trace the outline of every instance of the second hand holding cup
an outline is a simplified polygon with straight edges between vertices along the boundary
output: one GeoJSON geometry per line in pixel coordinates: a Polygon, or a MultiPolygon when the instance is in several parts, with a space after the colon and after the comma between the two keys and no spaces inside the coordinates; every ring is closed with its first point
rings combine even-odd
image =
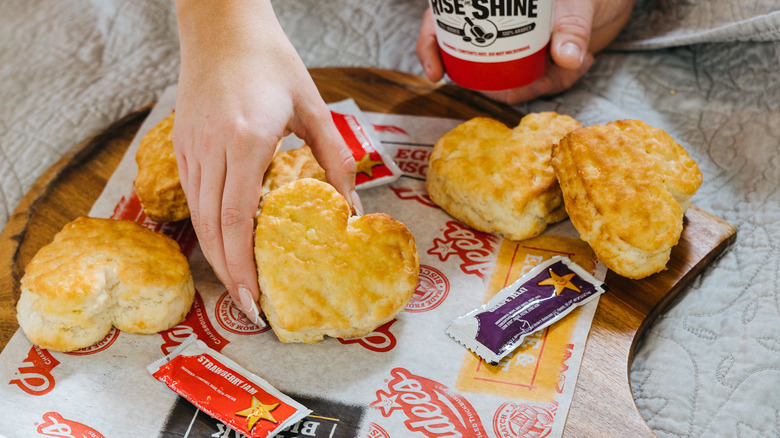
{"type": "Polygon", "coordinates": [[[483,91],[496,91],[516,88],[529,84],[542,76],[547,68],[549,44],[552,26],[553,0],[506,1],[499,4],[490,4],[482,0],[430,0],[439,45],[446,72],[452,81],[466,88],[483,91]]]}

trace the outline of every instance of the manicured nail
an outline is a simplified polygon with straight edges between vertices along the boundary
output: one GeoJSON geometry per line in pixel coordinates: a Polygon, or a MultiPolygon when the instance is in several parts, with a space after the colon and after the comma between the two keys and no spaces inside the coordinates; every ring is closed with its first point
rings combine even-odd
{"type": "Polygon", "coordinates": [[[261,328],[265,328],[267,326],[260,316],[257,305],[249,289],[243,286],[239,286],[238,291],[241,305],[241,309],[254,324],[261,328]]]}
{"type": "Polygon", "coordinates": [[[578,59],[579,63],[581,64],[584,58],[584,54],[576,44],[571,42],[567,42],[560,47],[559,52],[561,56],[566,57],[570,57],[578,59]]]}
{"type": "Polygon", "coordinates": [[[356,191],[352,191],[350,196],[352,201],[353,207],[355,211],[358,216],[362,216],[364,213],[362,205],[360,200],[356,191]]]}

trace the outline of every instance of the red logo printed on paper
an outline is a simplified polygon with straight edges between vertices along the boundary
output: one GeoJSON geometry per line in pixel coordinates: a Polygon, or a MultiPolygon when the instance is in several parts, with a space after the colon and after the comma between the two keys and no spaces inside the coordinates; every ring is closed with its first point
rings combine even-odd
{"type": "Polygon", "coordinates": [[[105,438],[102,434],[98,432],[94,429],[81,423],[66,419],[56,412],[48,412],[43,415],[43,423],[38,424],[37,431],[40,435],[61,438],[105,438]]]}
{"type": "Polygon", "coordinates": [[[73,351],[69,352],[66,352],[66,354],[78,356],[82,355],[86,355],[95,354],[105,350],[113,344],[119,336],[119,332],[116,328],[112,327],[108,334],[100,341],[88,347],[73,351]]]}
{"type": "Polygon", "coordinates": [[[55,385],[55,380],[51,372],[59,363],[48,351],[37,346],[33,346],[30,350],[26,359],[14,374],[13,379],[8,383],[16,385],[25,392],[31,395],[37,396],[41,396],[46,394],[53,390],[55,385]]]}
{"type": "Polygon", "coordinates": [[[369,428],[367,434],[367,438],[390,438],[389,433],[383,428],[377,424],[373,422],[369,424],[369,428]]]}
{"type": "Polygon", "coordinates": [[[390,330],[390,326],[397,320],[393,319],[374,330],[374,331],[359,338],[345,339],[338,339],[341,344],[358,344],[371,351],[378,352],[387,352],[393,349],[397,345],[397,340],[390,330]]]}
{"type": "Polygon", "coordinates": [[[217,351],[221,351],[229,342],[226,338],[222,337],[215,329],[208,317],[203,300],[196,290],[194,301],[191,309],[185,320],[180,324],[170,329],[159,333],[164,338],[164,342],[161,346],[162,352],[167,355],[192,334],[195,333],[199,339],[205,343],[211,348],[217,351]]]}
{"type": "Polygon", "coordinates": [[[388,125],[372,124],[372,126],[376,132],[390,133],[395,134],[408,136],[409,135],[406,131],[399,127],[394,125],[388,125]]]}
{"type": "Polygon", "coordinates": [[[558,381],[556,385],[556,392],[562,394],[565,383],[566,378],[565,373],[569,368],[567,361],[571,358],[572,354],[572,350],[574,349],[574,344],[567,344],[561,364],[561,372],[558,381]]]}
{"type": "Polygon", "coordinates": [[[391,371],[392,378],[387,384],[387,391],[381,390],[376,392],[377,399],[369,405],[381,411],[383,417],[388,417],[396,411],[401,411],[407,418],[404,422],[408,430],[421,433],[430,438],[437,437],[466,437],[471,438],[488,437],[475,409],[465,398],[439,382],[415,375],[402,368],[396,368],[391,371]]]}
{"type": "Polygon", "coordinates": [[[428,265],[420,265],[419,276],[419,281],[414,293],[405,309],[406,312],[424,312],[436,308],[444,301],[448,294],[450,287],[449,282],[446,276],[438,270],[428,265]]]}
{"type": "Polygon", "coordinates": [[[557,402],[552,402],[546,408],[538,406],[532,406],[514,402],[507,402],[500,406],[494,415],[493,422],[494,431],[499,438],[512,438],[516,437],[539,438],[543,438],[549,436],[552,428],[557,408],[557,402]]]}
{"type": "Polygon", "coordinates": [[[123,196],[115,208],[111,218],[113,219],[132,220],[154,231],[160,232],[170,237],[178,243],[184,256],[188,258],[197,242],[197,237],[195,233],[190,220],[185,220],[167,223],[161,223],[155,222],[147,218],[142,206],[134,190],[129,197],[123,196]]]}
{"type": "Polygon", "coordinates": [[[460,268],[466,274],[472,274],[484,279],[489,275],[494,263],[494,253],[500,240],[497,236],[487,233],[476,231],[456,221],[448,221],[443,234],[445,239],[434,239],[432,248],[427,251],[428,254],[435,255],[444,263],[451,255],[457,255],[462,261],[460,268]]]}
{"type": "Polygon", "coordinates": [[[393,159],[401,170],[410,176],[425,179],[429,163],[429,159],[432,149],[431,147],[415,146],[406,146],[398,148],[393,159]]]}
{"type": "Polygon", "coordinates": [[[402,200],[414,200],[426,206],[438,209],[439,208],[430,198],[424,186],[412,187],[397,186],[393,184],[388,185],[397,197],[402,200]]]}
{"type": "Polygon", "coordinates": [[[255,324],[236,306],[229,293],[226,290],[220,297],[217,302],[215,311],[218,323],[226,330],[232,333],[241,334],[255,334],[265,332],[271,329],[269,325],[264,328],[261,328],[255,324]]]}

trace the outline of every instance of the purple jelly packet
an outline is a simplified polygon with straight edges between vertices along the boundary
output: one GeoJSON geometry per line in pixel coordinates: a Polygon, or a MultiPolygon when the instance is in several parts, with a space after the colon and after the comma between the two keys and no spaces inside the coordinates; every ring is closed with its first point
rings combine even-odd
{"type": "Polygon", "coordinates": [[[556,256],[537,265],[514,283],[495,294],[488,302],[453,321],[445,332],[452,338],[489,363],[496,364],[504,357],[520,346],[527,335],[547,327],[565,316],[575,308],[584,304],[597,297],[607,289],[604,283],[593,276],[584,269],[566,257],[556,256]]]}

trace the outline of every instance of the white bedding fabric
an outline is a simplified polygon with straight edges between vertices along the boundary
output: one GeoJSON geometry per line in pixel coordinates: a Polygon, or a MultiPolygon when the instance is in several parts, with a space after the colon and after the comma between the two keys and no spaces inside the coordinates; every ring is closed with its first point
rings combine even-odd
{"type": "MultiPolygon", "coordinates": [[[[554,110],[576,117],[584,124],[602,123],[621,118],[637,118],[664,129],[690,152],[703,171],[705,182],[693,202],[738,226],[737,242],[696,280],[650,329],[636,356],[631,372],[634,394],[642,415],[660,437],[780,437],[780,268],[780,7],[777,1],[665,0],[640,2],[629,25],[610,51],[600,54],[592,70],[568,93],[518,106],[522,112],[554,110]]],[[[126,113],[153,102],[166,86],[177,82],[178,48],[175,11],[170,0],[129,1],[5,0],[0,3],[0,226],[4,226],[13,210],[38,177],[68,150],[126,113]]],[[[413,51],[425,0],[278,0],[273,3],[283,25],[307,66],[370,66],[422,73],[413,51]]]]}

